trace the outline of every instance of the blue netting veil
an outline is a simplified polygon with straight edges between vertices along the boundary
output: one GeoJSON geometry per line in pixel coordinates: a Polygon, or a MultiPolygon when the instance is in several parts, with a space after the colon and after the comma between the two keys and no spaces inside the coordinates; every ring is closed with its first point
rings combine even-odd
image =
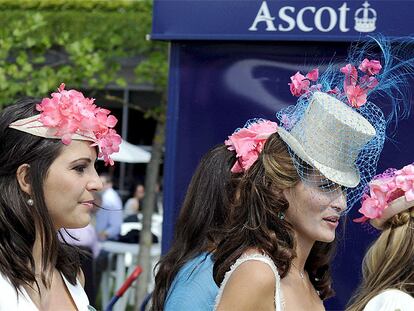
{"type": "Polygon", "coordinates": [[[327,192],[345,196],[347,202],[345,212],[358,202],[367,184],[376,173],[377,163],[385,141],[387,128],[400,118],[408,116],[410,108],[407,77],[414,72],[414,58],[404,58],[404,43],[394,44],[379,36],[366,42],[353,45],[349,53],[348,64],[344,66],[328,65],[326,70],[320,74],[317,68],[305,75],[298,72],[291,77],[290,90],[298,99],[296,104],[281,110],[276,114],[279,124],[278,133],[288,146],[299,176],[305,184],[315,185],[327,192]],[[388,102],[388,113],[384,113],[375,103],[369,100],[373,94],[376,102],[388,102]]]}

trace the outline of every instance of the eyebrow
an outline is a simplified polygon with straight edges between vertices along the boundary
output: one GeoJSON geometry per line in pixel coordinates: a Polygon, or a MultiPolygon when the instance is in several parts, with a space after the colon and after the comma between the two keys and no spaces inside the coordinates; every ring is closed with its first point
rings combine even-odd
{"type": "Polygon", "coordinates": [[[72,164],[73,164],[79,161],[87,161],[88,163],[92,163],[92,160],[91,159],[87,157],[82,157],[84,158],[79,158],[74,160],[69,163],[72,164]]]}

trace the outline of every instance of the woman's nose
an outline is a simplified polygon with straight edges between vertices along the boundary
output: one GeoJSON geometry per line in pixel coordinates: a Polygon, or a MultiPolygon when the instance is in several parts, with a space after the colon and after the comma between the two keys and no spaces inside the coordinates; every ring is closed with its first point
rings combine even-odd
{"type": "Polygon", "coordinates": [[[98,191],[102,190],[103,186],[102,180],[101,179],[97,173],[96,171],[95,171],[90,181],[88,182],[87,187],[89,191],[98,191]]]}
{"type": "Polygon", "coordinates": [[[331,204],[332,208],[336,210],[339,213],[343,212],[346,209],[347,205],[346,195],[345,195],[344,191],[340,190],[342,191],[338,191],[338,193],[335,199],[333,200],[331,204]]]}

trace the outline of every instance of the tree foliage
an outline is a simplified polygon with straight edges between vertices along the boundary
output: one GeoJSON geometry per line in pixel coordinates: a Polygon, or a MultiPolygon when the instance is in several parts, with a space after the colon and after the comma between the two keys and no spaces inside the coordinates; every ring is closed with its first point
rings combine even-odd
{"type": "Polygon", "coordinates": [[[0,0],[0,107],[9,104],[17,97],[24,95],[43,97],[58,86],[61,82],[65,82],[69,87],[102,89],[111,82],[123,86],[127,85],[125,79],[119,74],[122,58],[140,55],[143,61],[136,64],[140,82],[153,84],[158,91],[164,92],[166,81],[167,52],[165,43],[147,41],[145,37],[151,29],[152,0],[136,1],[117,0],[113,1],[83,0],[19,0],[0,0]],[[157,66],[165,67],[158,78],[154,79],[154,74],[148,70],[155,59],[157,66]]]}

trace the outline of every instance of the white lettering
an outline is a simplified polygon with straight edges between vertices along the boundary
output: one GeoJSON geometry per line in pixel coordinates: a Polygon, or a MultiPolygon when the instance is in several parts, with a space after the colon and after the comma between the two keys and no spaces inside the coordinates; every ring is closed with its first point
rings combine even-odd
{"type": "Polygon", "coordinates": [[[334,9],[333,9],[329,7],[322,7],[316,12],[315,17],[315,25],[317,29],[323,32],[328,32],[332,30],[335,26],[337,22],[337,15],[334,9]],[[326,28],[324,28],[321,21],[322,17],[322,15],[324,11],[327,11],[329,14],[330,18],[330,22],[328,27],[326,28]]]}
{"type": "Polygon", "coordinates": [[[305,32],[309,32],[313,30],[313,27],[309,27],[306,25],[305,24],[303,20],[303,16],[305,12],[306,11],[310,11],[313,13],[315,13],[316,8],[314,7],[305,7],[300,10],[299,11],[296,19],[297,23],[299,29],[305,32]]]}
{"type": "Polygon", "coordinates": [[[346,3],[342,3],[344,4],[337,10],[340,12],[339,23],[339,28],[341,32],[348,32],[349,30],[350,29],[346,27],[347,11],[351,10],[348,8],[346,3]]]}
{"type": "Polygon", "coordinates": [[[265,22],[266,24],[266,31],[276,31],[276,29],[273,23],[273,21],[275,18],[271,16],[268,6],[265,0],[263,2],[253,23],[249,29],[251,31],[257,31],[257,24],[261,22],[265,22]]]}
{"type": "Polygon", "coordinates": [[[287,7],[282,7],[279,12],[279,17],[280,19],[288,24],[288,26],[284,26],[281,24],[280,23],[278,29],[281,31],[290,31],[294,29],[295,25],[295,19],[290,16],[286,14],[286,11],[289,11],[293,13],[295,12],[295,8],[290,6],[285,6],[287,7]]]}
{"type": "Polygon", "coordinates": [[[261,23],[265,23],[264,27],[265,31],[279,31],[288,32],[294,30],[296,27],[303,32],[310,32],[316,29],[322,32],[331,32],[338,24],[339,31],[343,33],[349,31],[350,29],[347,25],[348,12],[351,10],[344,1],[341,6],[336,9],[328,6],[318,8],[314,6],[307,6],[300,9],[295,17],[296,9],[294,6],[285,6],[280,8],[278,14],[279,23],[275,22],[275,17],[272,16],[266,0],[262,2],[255,18],[248,31],[258,31],[258,26],[261,23]],[[305,22],[306,19],[307,25],[305,22]]]}

